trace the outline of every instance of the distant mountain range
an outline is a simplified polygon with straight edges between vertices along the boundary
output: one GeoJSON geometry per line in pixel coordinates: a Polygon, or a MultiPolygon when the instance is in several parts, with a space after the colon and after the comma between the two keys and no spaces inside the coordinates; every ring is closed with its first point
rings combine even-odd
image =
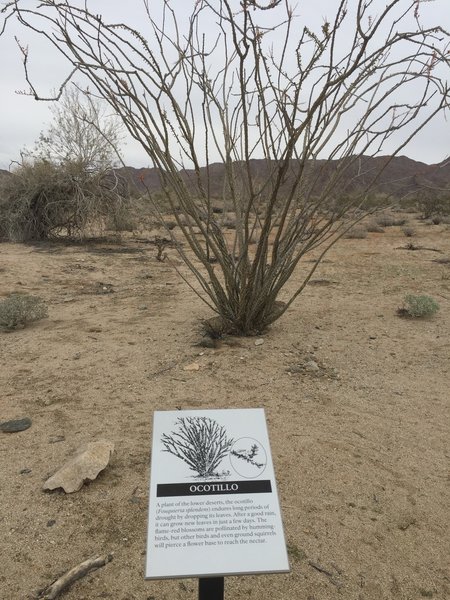
{"type": "MultiPolygon", "coordinates": [[[[428,189],[433,193],[450,192],[450,160],[431,165],[413,160],[405,156],[393,157],[384,156],[380,157],[363,157],[350,168],[346,174],[345,193],[357,193],[371,182],[377,173],[384,167],[372,191],[388,194],[398,198],[407,195],[417,195],[428,189]]],[[[147,189],[152,192],[158,191],[161,187],[158,170],[154,168],[142,168],[126,167],[117,170],[123,175],[140,191],[147,189]]],[[[315,190],[319,191],[321,181],[326,181],[336,166],[336,161],[317,160],[307,162],[308,179],[312,180],[317,169],[321,169],[317,182],[315,190]]],[[[224,173],[225,169],[223,164],[215,163],[209,166],[210,193],[212,197],[220,197],[223,191],[224,173]]],[[[267,163],[263,160],[253,159],[251,163],[252,174],[257,178],[260,173],[262,177],[267,169],[267,163]]],[[[185,170],[180,173],[187,182],[194,180],[194,171],[185,170]]],[[[206,177],[206,168],[202,168],[202,176],[206,177]]]]}
{"type": "MultiPolygon", "coordinates": [[[[450,160],[446,160],[438,164],[429,165],[425,163],[416,161],[404,156],[395,157],[384,156],[380,157],[363,157],[349,168],[339,191],[344,190],[346,194],[356,193],[362,190],[373,180],[374,176],[382,170],[373,188],[374,192],[387,194],[397,198],[407,195],[415,196],[428,191],[432,194],[441,194],[448,191],[450,198],[450,160]]],[[[116,171],[125,177],[139,192],[143,192],[147,189],[152,192],[160,190],[161,186],[158,170],[154,168],[145,168],[123,167],[116,171]]],[[[319,192],[321,187],[331,176],[337,165],[337,161],[312,160],[307,163],[307,181],[314,181],[314,191],[319,192]]],[[[209,177],[210,193],[212,197],[220,198],[223,192],[225,166],[220,163],[215,163],[209,166],[209,177]]],[[[251,163],[252,173],[256,179],[264,177],[267,170],[267,163],[263,160],[253,159],[251,163]]],[[[194,181],[194,172],[190,170],[182,170],[181,175],[188,184],[194,181]]],[[[8,171],[0,168],[0,177],[10,175],[8,171]]],[[[206,169],[204,166],[201,170],[202,177],[206,182],[206,169]]],[[[289,175],[286,182],[289,183],[289,175]]]]}

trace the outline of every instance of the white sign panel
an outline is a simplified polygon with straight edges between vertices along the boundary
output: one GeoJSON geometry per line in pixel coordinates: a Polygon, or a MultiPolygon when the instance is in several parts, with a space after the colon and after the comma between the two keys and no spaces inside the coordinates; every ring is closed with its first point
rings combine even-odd
{"type": "Polygon", "coordinates": [[[146,578],[199,577],[282,572],[289,572],[289,567],[266,423],[263,409],[164,411],[154,413],[147,549],[146,578]]]}

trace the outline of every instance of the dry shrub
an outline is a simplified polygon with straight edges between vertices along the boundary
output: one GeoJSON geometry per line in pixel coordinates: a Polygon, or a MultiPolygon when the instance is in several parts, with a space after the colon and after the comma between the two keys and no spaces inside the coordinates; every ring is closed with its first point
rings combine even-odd
{"type": "Polygon", "coordinates": [[[363,225],[359,225],[352,228],[346,233],[345,238],[348,239],[363,239],[367,238],[368,232],[367,228],[363,225]]]}
{"type": "Polygon", "coordinates": [[[393,226],[394,221],[394,217],[393,216],[389,214],[384,213],[377,216],[376,221],[377,225],[381,227],[388,227],[393,226]]]}
{"type": "Polygon", "coordinates": [[[2,179],[0,183],[0,237],[15,242],[24,242],[34,240],[43,240],[62,235],[84,237],[90,225],[102,226],[107,218],[114,219],[114,215],[120,214],[126,201],[126,187],[113,171],[89,172],[76,163],[55,164],[45,160],[37,160],[19,165],[12,173],[10,177],[2,179]]]}
{"type": "Polygon", "coordinates": [[[407,237],[412,237],[416,235],[416,232],[414,228],[412,227],[408,227],[404,226],[402,230],[403,234],[407,237]]]}
{"type": "Polygon", "coordinates": [[[375,219],[370,219],[365,225],[368,232],[375,233],[383,233],[385,232],[384,228],[380,225],[379,225],[375,219]]]}
{"type": "Polygon", "coordinates": [[[417,200],[417,208],[422,214],[422,219],[428,219],[440,217],[447,215],[450,215],[450,198],[445,194],[438,194],[430,192],[417,200]]]}
{"type": "Polygon", "coordinates": [[[382,213],[377,217],[376,222],[380,227],[403,226],[407,223],[407,219],[403,217],[396,218],[392,214],[386,213],[382,213]]]}

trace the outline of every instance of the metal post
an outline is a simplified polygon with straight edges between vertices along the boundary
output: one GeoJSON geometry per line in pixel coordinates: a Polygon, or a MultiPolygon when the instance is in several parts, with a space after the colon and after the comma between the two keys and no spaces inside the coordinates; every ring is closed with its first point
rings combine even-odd
{"type": "Polygon", "coordinates": [[[224,577],[213,577],[211,578],[199,578],[199,591],[198,600],[224,600],[224,577]]]}

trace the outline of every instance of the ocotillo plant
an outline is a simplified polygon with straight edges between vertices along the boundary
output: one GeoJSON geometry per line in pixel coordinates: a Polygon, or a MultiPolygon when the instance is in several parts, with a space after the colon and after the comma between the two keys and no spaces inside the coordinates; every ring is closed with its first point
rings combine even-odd
{"type": "Polygon", "coordinates": [[[186,417],[176,419],[177,430],[162,436],[161,440],[164,446],[164,450],[172,454],[187,463],[190,469],[203,478],[219,476],[216,470],[223,459],[229,452],[234,440],[228,437],[225,428],[212,419],[205,417],[186,417]]]}
{"type": "MultiPolygon", "coordinates": [[[[57,99],[71,79],[80,78],[89,84],[86,92],[107,102],[142,148],[159,175],[162,189],[186,244],[175,246],[193,276],[185,280],[221,320],[221,328],[230,333],[253,335],[263,331],[281,316],[304,289],[325,254],[370,208],[370,193],[391,162],[428,123],[450,107],[450,33],[434,20],[431,0],[336,0],[320,3],[321,24],[307,18],[301,2],[298,12],[288,0],[201,0],[175,3],[171,0],[148,0],[129,2],[119,23],[110,7],[116,3],[103,3],[100,15],[97,2],[69,0],[7,0],[0,11],[0,37],[7,34],[14,21],[45,39],[67,62],[67,77],[54,94],[57,99]],[[141,9],[141,31],[135,29],[131,16],[141,9]],[[216,162],[223,164],[224,178],[217,187],[216,162]],[[230,212],[235,222],[232,234],[225,226],[230,212]],[[303,257],[316,250],[315,262],[309,264],[303,257]],[[216,198],[220,200],[223,213],[214,212],[216,198]],[[186,4],[189,16],[179,11],[186,4]]],[[[28,45],[20,43],[25,79],[34,99],[49,100],[36,88],[28,45]]],[[[169,229],[159,202],[149,194],[157,214],[169,229]]],[[[174,242],[176,233],[168,232],[174,242]]]]}

